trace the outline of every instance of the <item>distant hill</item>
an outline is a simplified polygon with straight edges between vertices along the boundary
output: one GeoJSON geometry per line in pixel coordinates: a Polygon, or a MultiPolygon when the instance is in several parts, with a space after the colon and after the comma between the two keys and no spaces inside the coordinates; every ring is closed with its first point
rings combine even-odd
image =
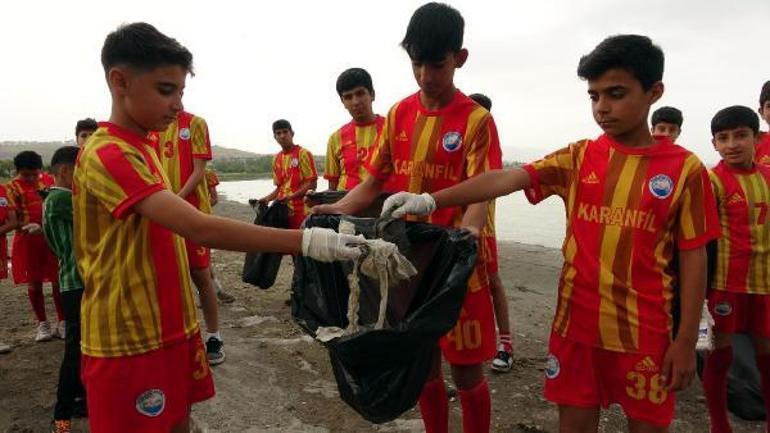
{"type": "MultiPolygon", "coordinates": [[[[75,145],[74,141],[43,142],[29,141],[22,142],[10,141],[4,141],[0,143],[0,160],[11,160],[18,153],[24,150],[33,150],[41,155],[46,164],[49,160],[57,148],[67,145],[75,145]]],[[[214,160],[225,159],[235,159],[256,158],[262,156],[256,153],[214,145],[212,149],[214,160]]]]}

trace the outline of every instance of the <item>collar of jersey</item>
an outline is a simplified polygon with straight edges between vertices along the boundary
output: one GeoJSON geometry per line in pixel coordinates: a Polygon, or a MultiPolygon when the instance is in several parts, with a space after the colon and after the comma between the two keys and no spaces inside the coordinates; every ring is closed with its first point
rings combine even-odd
{"type": "Polygon", "coordinates": [[[662,136],[652,136],[656,141],[656,143],[650,146],[642,148],[636,148],[624,145],[615,140],[607,134],[602,134],[596,141],[600,143],[608,144],[610,146],[623,153],[634,155],[648,155],[656,152],[666,146],[673,144],[668,137],[662,136]]]}
{"type": "Polygon", "coordinates": [[[375,117],[373,121],[367,122],[359,123],[354,120],[351,121],[352,124],[358,127],[365,127],[370,126],[376,124],[378,120],[382,117],[378,114],[375,113],[375,117]]]}
{"type": "Polygon", "coordinates": [[[294,144],[290,150],[288,151],[283,151],[285,150],[281,149],[280,153],[286,155],[292,154],[293,152],[299,148],[299,145],[294,144]]]}
{"type": "Polygon", "coordinates": [[[99,126],[106,128],[110,135],[116,136],[121,139],[134,146],[150,145],[146,137],[142,137],[132,131],[131,131],[116,124],[106,121],[102,122],[99,122],[99,126]]]}
{"type": "Polygon", "coordinates": [[[739,174],[752,174],[757,172],[758,168],[758,164],[754,162],[751,169],[747,170],[740,168],[734,167],[728,164],[723,160],[718,163],[721,165],[727,170],[734,173],[739,174]]]}
{"type": "Polygon", "coordinates": [[[425,108],[421,101],[420,96],[421,91],[416,92],[413,96],[416,100],[416,105],[418,109],[423,115],[428,116],[440,116],[453,107],[457,104],[463,93],[458,89],[456,89],[452,100],[445,106],[439,109],[435,110],[429,110],[425,108]]]}

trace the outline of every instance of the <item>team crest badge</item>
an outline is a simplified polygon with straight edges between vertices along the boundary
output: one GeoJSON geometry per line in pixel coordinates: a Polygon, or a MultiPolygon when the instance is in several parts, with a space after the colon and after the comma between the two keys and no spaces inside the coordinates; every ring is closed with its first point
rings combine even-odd
{"type": "Polygon", "coordinates": [[[732,307],[730,303],[728,302],[719,302],[721,303],[717,303],[714,307],[714,313],[720,316],[727,316],[731,314],[732,312],[732,307]]]}
{"type": "Polygon", "coordinates": [[[294,168],[298,167],[299,165],[299,160],[296,158],[292,158],[290,164],[291,167],[294,168]]]}
{"type": "Polygon", "coordinates": [[[8,203],[7,199],[4,197],[0,197],[0,207],[7,207],[8,203]]]}
{"type": "Polygon", "coordinates": [[[668,198],[671,194],[673,190],[674,185],[672,179],[668,176],[663,174],[659,174],[651,178],[648,185],[649,189],[653,196],[659,199],[664,199],[668,198]]]}
{"type": "Polygon", "coordinates": [[[150,417],[156,417],[162,414],[165,408],[165,394],[159,389],[151,389],[139,395],[136,400],[136,410],[141,414],[150,417]]]}
{"type": "Polygon", "coordinates": [[[554,379],[559,376],[560,372],[560,363],[557,357],[553,354],[549,353],[546,360],[545,372],[547,379],[554,379]]]}
{"type": "Polygon", "coordinates": [[[191,136],[191,133],[189,128],[182,128],[179,132],[179,138],[183,140],[189,140],[191,136]]]}
{"type": "Polygon", "coordinates": [[[442,141],[442,145],[444,149],[448,152],[453,152],[457,150],[461,147],[462,143],[462,137],[460,133],[456,132],[449,132],[444,135],[442,141]]]}

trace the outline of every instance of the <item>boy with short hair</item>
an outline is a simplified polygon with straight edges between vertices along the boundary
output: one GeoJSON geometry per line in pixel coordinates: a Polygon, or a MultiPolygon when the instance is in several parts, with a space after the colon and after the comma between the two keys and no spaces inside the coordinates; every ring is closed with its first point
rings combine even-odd
{"type": "MultiPolygon", "coordinates": [[[[455,70],[465,65],[469,51],[463,47],[464,19],[458,11],[446,4],[428,3],[417,9],[411,18],[401,45],[409,56],[419,91],[397,103],[390,110],[381,133],[366,167],[371,176],[358,185],[336,204],[316,206],[315,212],[354,214],[371,204],[384,188],[417,192],[434,192],[480,174],[488,169],[501,167],[501,154],[496,127],[491,115],[454,86],[455,70]]],[[[454,328],[442,337],[436,349],[433,365],[419,400],[419,404],[426,433],[448,432],[448,398],[441,370],[441,354],[450,364],[462,408],[463,431],[467,433],[488,432],[490,428],[491,406],[490,390],[482,366],[495,355],[495,329],[484,250],[480,248],[474,273],[470,278],[462,311],[454,328]]],[[[419,220],[448,227],[467,228],[478,238],[487,220],[488,206],[485,202],[462,208],[447,209],[419,220]]]]}
{"type": "Polygon", "coordinates": [[[69,433],[71,429],[71,419],[78,411],[83,412],[85,393],[80,378],[80,307],[83,291],[83,284],[77,269],[77,264],[74,252],[72,193],[72,180],[79,148],[74,146],[66,146],[56,150],[51,160],[51,169],[54,175],[55,183],[44,201],[43,232],[48,245],[58,259],[60,293],[66,327],[66,333],[64,354],[60,369],[56,404],[54,410],[52,433],[69,433]]]}
{"type": "Polygon", "coordinates": [[[29,300],[38,323],[35,342],[49,341],[54,336],[65,338],[64,316],[59,293],[57,260],[46,244],[41,231],[43,194],[53,185],[51,177],[42,172],[42,157],[34,151],[22,151],[13,158],[17,176],[7,185],[8,195],[8,207],[16,212],[17,224],[12,246],[12,267],[14,284],[27,284],[29,300]],[[47,321],[43,288],[43,282],[51,282],[53,297],[58,320],[56,328],[53,333],[47,321]]]}
{"type": "Polygon", "coordinates": [[[165,130],[183,108],[181,100],[187,74],[192,73],[192,54],[178,42],[145,23],[123,25],[105,38],[101,58],[112,100],[110,122],[103,122],[79,154],[73,185],[74,233],[78,268],[86,288],[82,299],[82,378],[88,397],[90,432],[95,433],[188,433],[191,405],[215,394],[208,361],[201,341],[191,286],[184,237],[204,247],[244,251],[261,251],[296,254],[301,252],[321,262],[357,258],[364,238],[338,234],[331,230],[313,228],[300,231],[271,229],[202,213],[174,193],[147,138],[149,131],[165,130]]]}
{"type": "Polygon", "coordinates": [[[675,143],[681,132],[681,128],[683,123],[683,116],[681,111],[676,108],[668,106],[658,108],[654,111],[651,117],[651,131],[652,135],[666,136],[670,138],[671,141],[675,143]]]}
{"type": "Polygon", "coordinates": [[[293,142],[294,132],[289,121],[284,119],[279,119],[273,123],[272,128],[274,137],[282,150],[274,156],[272,165],[273,169],[273,180],[276,187],[271,193],[258,200],[264,203],[276,200],[285,202],[289,210],[289,229],[298,229],[309,212],[304,200],[304,196],[308,191],[317,189],[317,173],[313,156],[311,152],[293,142]]]}
{"type": "Polygon", "coordinates": [[[368,173],[364,167],[364,162],[368,159],[370,150],[382,128],[385,118],[373,112],[372,104],[375,98],[375,92],[370,74],[362,68],[350,68],[340,74],[336,83],[336,90],[343,105],[353,119],[341,127],[330,136],[327,145],[326,159],[324,177],[329,183],[329,190],[349,191],[368,177],[368,173]]]}
{"type": "Polygon", "coordinates": [[[78,147],[82,147],[90,136],[98,129],[98,124],[94,119],[90,118],[84,118],[86,119],[79,120],[76,124],[75,134],[76,138],[76,143],[78,147]]]}
{"type": "Polygon", "coordinates": [[[759,132],[759,120],[751,108],[740,106],[732,106],[718,111],[711,121],[712,143],[723,159],[710,173],[717,201],[722,233],[717,245],[717,258],[711,290],[708,299],[709,309],[714,319],[714,350],[706,359],[703,375],[704,390],[711,423],[711,433],[731,433],[727,412],[727,377],[732,361],[732,336],[736,333],[748,333],[753,341],[766,409],[770,414],[770,271],[770,221],[767,217],[770,197],[770,167],[754,162],[755,147],[759,132]]]}
{"type": "Polygon", "coordinates": [[[598,432],[601,408],[616,403],[623,407],[631,432],[667,432],[674,413],[674,393],[689,386],[695,372],[695,350],[706,285],[706,244],[720,234],[712,189],[704,166],[695,155],[664,137],[652,137],[647,122],[650,107],[663,95],[663,53],[647,36],[620,35],[607,38],[579,61],[578,75],[587,81],[594,119],[605,133],[595,140],[582,140],[526,166],[482,174],[449,189],[430,194],[399,193],[387,199],[382,212],[397,217],[406,213],[426,216],[436,210],[490,199],[522,189],[533,204],[555,194],[563,198],[567,211],[567,228],[558,302],[549,345],[545,390],[546,398],[559,405],[560,433],[598,432]],[[672,339],[671,301],[675,279],[681,294],[681,320],[677,336],[672,339]],[[675,253],[679,256],[679,274],[674,276],[670,266],[675,253]]]}
{"type": "MultiPolygon", "coordinates": [[[[513,362],[513,354],[512,337],[507,297],[499,273],[497,242],[495,232],[495,213],[496,205],[494,200],[489,200],[488,220],[482,233],[482,247],[486,248],[485,254],[487,258],[487,263],[490,285],[490,292],[492,297],[498,333],[498,343],[497,352],[492,362],[491,369],[505,374],[511,370],[513,362]]],[[[491,112],[492,100],[487,96],[480,93],[475,93],[468,96],[473,100],[487,110],[491,112]]]]}
{"type": "MultiPolygon", "coordinates": [[[[770,165],[770,132],[760,132],[756,146],[755,159],[756,162],[764,165],[770,165]]],[[[759,99],[759,106],[758,113],[768,126],[770,126],[770,80],[764,83],[761,89],[759,99]]]]}

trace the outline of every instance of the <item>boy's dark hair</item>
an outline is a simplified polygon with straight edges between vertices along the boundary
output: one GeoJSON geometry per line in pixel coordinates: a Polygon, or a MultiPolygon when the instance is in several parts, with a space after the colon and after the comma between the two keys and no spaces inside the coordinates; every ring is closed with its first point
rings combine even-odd
{"type": "Polygon", "coordinates": [[[101,61],[106,74],[110,68],[119,65],[124,65],[143,70],[150,70],[160,67],[173,65],[180,66],[193,75],[193,55],[176,40],[165,35],[149,24],[141,22],[121,25],[106,37],[101,54],[101,61]]]}
{"type": "Polygon", "coordinates": [[[654,111],[651,117],[651,123],[653,127],[657,124],[662,122],[674,124],[681,128],[683,123],[683,117],[682,112],[678,109],[673,107],[667,106],[662,107],[654,111]]]}
{"type": "Polygon", "coordinates": [[[479,93],[475,93],[468,96],[478,104],[485,108],[486,110],[491,111],[492,103],[491,99],[487,96],[483,94],[479,93]]]}
{"type": "Polygon", "coordinates": [[[81,131],[96,131],[98,128],[98,123],[92,118],[85,118],[77,122],[75,131],[75,135],[78,136],[81,131]]]}
{"type": "Polygon", "coordinates": [[[725,108],[717,112],[712,119],[711,124],[711,130],[712,136],[721,131],[729,130],[741,127],[749,127],[756,135],[759,130],[759,119],[757,113],[748,107],[736,105],[725,108]]]}
{"type": "Polygon", "coordinates": [[[39,154],[33,151],[28,150],[17,153],[14,158],[14,166],[16,170],[26,169],[33,170],[38,170],[42,169],[43,165],[42,158],[39,154]]]}
{"type": "Polygon", "coordinates": [[[655,83],[662,80],[664,68],[664,55],[661,49],[652,42],[649,37],[638,35],[616,35],[605,39],[588,54],[581,57],[577,71],[579,77],[586,80],[594,80],[609,70],[617,68],[625,70],[634,76],[641,84],[644,91],[648,91],[655,83]]]}
{"type": "Polygon", "coordinates": [[[279,130],[286,129],[287,129],[292,132],[293,132],[292,126],[291,125],[289,121],[284,119],[280,119],[275,121],[272,125],[272,129],[274,133],[279,130]]]}
{"type": "Polygon", "coordinates": [[[53,169],[57,168],[58,165],[63,164],[74,166],[76,162],[79,150],[79,147],[75,146],[65,146],[57,149],[54,153],[51,160],[51,168],[53,169]]]}
{"type": "Polygon", "coordinates": [[[432,2],[422,6],[415,11],[410,20],[401,47],[405,50],[412,60],[429,63],[442,61],[449,52],[457,52],[462,49],[464,32],[464,20],[460,12],[447,4],[432,2]]]}
{"type": "Polygon", "coordinates": [[[373,83],[370,74],[365,69],[359,68],[349,68],[340,74],[336,82],[336,91],[341,98],[344,92],[352,90],[358,87],[363,87],[367,89],[371,95],[374,95],[373,83]]]}
{"type": "Polygon", "coordinates": [[[760,92],[759,101],[760,107],[764,107],[766,101],[770,100],[770,79],[763,84],[763,85],[760,92]]]}

